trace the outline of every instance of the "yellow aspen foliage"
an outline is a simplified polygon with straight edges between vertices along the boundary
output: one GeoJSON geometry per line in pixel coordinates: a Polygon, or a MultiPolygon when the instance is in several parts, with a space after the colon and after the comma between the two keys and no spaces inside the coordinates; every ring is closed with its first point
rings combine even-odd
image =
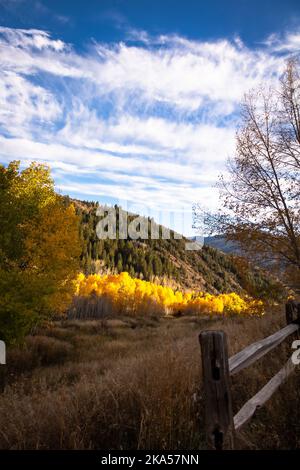
{"type": "Polygon", "coordinates": [[[97,274],[86,276],[80,273],[75,282],[77,296],[88,296],[92,295],[105,296],[111,301],[112,307],[115,313],[144,315],[143,314],[159,313],[167,315],[189,314],[210,315],[223,315],[227,316],[238,315],[262,315],[264,312],[264,306],[262,301],[253,299],[247,296],[242,297],[235,293],[214,295],[207,293],[191,291],[187,292],[176,291],[169,287],[162,286],[151,282],[133,278],[126,271],[119,274],[99,275],[97,274]]]}
{"type": "Polygon", "coordinates": [[[39,273],[37,282],[39,283],[43,279],[50,288],[47,301],[49,309],[58,313],[65,311],[73,295],[74,285],[73,281],[78,269],[78,260],[81,252],[78,237],[78,222],[73,204],[65,208],[59,198],[49,204],[41,208],[39,215],[35,220],[28,221],[24,226],[26,229],[26,237],[24,241],[27,271],[33,274],[39,273]]]}
{"type": "Polygon", "coordinates": [[[66,204],[65,200],[55,192],[49,168],[45,166],[34,163],[27,168],[21,171],[18,162],[12,162],[8,167],[0,166],[0,222],[1,226],[0,237],[0,339],[10,343],[20,340],[30,329],[36,323],[49,315],[64,310],[73,293],[74,287],[73,279],[78,274],[80,249],[78,227],[78,219],[72,206],[66,204]]]}

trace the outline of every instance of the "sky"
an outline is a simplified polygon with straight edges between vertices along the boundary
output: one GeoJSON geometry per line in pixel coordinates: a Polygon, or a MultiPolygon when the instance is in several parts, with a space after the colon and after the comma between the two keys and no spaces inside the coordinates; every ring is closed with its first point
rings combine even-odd
{"type": "Polygon", "coordinates": [[[261,85],[275,85],[283,71],[286,58],[300,52],[300,1],[210,0],[82,0],[70,1],[0,0],[0,163],[5,164],[12,160],[20,160],[23,167],[34,161],[50,164],[58,192],[77,198],[111,204],[118,203],[130,211],[154,216],[157,220],[187,235],[191,234],[191,208],[196,202],[213,211],[218,207],[218,191],[215,186],[218,176],[224,171],[227,158],[234,155],[236,129],[240,122],[240,106],[244,93],[261,85]],[[187,213],[182,227],[182,213],[187,213]]]}

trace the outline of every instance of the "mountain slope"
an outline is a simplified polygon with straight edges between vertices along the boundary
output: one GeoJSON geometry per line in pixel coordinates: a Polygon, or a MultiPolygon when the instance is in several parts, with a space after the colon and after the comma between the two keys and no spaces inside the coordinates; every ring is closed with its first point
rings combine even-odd
{"type": "MultiPolygon", "coordinates": [[[[98,203],[73,200],[77,212],[80,217],[80,234],[82,242],[81,266],[85,274],[98,272],[102,273],[107,271],[116,272],[126,271],[133,277],[138,277],[148,280],[158,279],[161,283],[185,289],[192,289],[214,293],[249,290],[249,284],[253,292],[253,287],[258,286],[260,291],[268,289],[271,281],[259,270],[243,266],[236,262],[235,258],[207,245],[203,246],[201,250],[189,251],[185,250],[185,244],[190,240],[184,239],[174,239],[174,232],[171,231],[171,238],[154,240],[148,239],[138,240],[98,239],[96,232],[96,226],[100,219],[96,214],[98,203]]],[[[160,234],[163,227],[159,226],[160,234]]]]}
{"type": "Polygon", "coordinates": [[[238,255],[242,253],[237,243],[234,242],[226,239],[226,237],[221,235],[218,235],[214,236],[204,237],[204,244],[211,247],[215,248],[227,254],[229,253],[238,255]]]}

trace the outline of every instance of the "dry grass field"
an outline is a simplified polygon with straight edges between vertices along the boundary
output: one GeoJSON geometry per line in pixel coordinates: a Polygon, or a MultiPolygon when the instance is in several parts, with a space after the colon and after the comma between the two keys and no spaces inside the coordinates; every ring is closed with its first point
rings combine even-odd
{"type": "MultiPolygon", "coordinates": [[[[23,348],[13,349],[8,352],[5,390],[0,399],[0,449],[9,449],[205,449],[204,430],[203,396],[201,380],[201,362],[198,334],[203,329],[222,329],[228,333],[230,355],[247,345],[274,332],[284,325],[284,314],[279,310],[262,318],[208,319],[189,316],[177,318],[112,318],[104,320],[63,320],[54,322],[34,332],[33,336],[27,337],[23,348]]],[[[300,371],[296,371],[294,375],[257,414],[239,436],[238,447],[250,449],[300,448],[300,371]]],[[[280,368],[291,353],[291,337],[285,343],[257,363],[233,378],[233,394],[234,412],[264,384],[280,368]]]]}

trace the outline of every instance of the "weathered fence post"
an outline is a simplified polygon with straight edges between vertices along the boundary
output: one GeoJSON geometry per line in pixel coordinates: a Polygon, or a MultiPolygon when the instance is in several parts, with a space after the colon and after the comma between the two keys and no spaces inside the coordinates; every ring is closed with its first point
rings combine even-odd
{"type": "Polygon", "coordinates": [[[202,354],[202,359],[203,375],[205,398],[205,408],[206,434],[209,447],[212,447],[218,450],[234,448],[234,430],[230,384],[230,379],[228,361],[228,355],[226,334],[221,331],[212,331],[208,330],[200,333],[199,337],[202,354]]]}

